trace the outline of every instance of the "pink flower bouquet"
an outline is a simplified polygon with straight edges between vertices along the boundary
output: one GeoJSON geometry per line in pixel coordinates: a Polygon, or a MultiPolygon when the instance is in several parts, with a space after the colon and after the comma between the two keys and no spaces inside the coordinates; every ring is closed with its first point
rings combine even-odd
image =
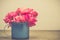
{"type": "Polygon", "coordinates": [[[24,22],[28,22],[28,26],[30,27],[36,25],[36,20],[37,22],[36,18],[38,14],[37,12],[32,9],[29,8],[21,10],[19,7],[17,10],[13,12],[13,11],[8,13],[3,20],[4,20],[5,23],[11,24],[13,22],[18,22],[16,23],[24,22]]]}

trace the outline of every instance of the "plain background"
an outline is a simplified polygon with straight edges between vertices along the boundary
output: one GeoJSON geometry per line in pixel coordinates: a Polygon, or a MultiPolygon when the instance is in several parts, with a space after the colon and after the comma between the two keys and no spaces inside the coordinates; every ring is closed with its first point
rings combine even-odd
{"type": "MultiPolygon", "coordinates": [[[[0,29],[3,30],[6,23],[4,23],[3,19],[6,14],[11,11],[14,11],[18,8],[32,8],[38,12],[38,15],[37,20],[38,20],[36,24],[36,26],[30,27],[30,30],[60,30],[60,0],[0,0],[0,29]]],[[[12,28],[7,28],[5,29],[10,30],[12,28]]]]}

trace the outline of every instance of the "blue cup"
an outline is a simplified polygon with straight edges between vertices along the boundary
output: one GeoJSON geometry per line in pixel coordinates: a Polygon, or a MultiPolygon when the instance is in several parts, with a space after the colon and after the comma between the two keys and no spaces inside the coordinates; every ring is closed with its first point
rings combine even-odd
{"type": "Polygon", "coordinates": [[[12,22],[11,25],[12,31],[11,29],[12,33],[12,39],[24,39],[29,38],[29,30],[28,23],[26,22],[22,23],[21,21],[20,23],[12,22]]]}

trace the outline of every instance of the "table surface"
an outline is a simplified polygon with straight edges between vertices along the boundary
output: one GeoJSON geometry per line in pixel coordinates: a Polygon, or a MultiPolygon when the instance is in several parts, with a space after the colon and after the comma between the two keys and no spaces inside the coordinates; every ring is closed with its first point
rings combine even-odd
{"type": "Polygon", "coordinates": [[[29,39],[11,39],[11,31],[9,30],[6,31],[0,30],[0,40],[60,40],[60,30],[54,30],[56,31],[52,30],[30,30],[29,33],[29,39]]]}

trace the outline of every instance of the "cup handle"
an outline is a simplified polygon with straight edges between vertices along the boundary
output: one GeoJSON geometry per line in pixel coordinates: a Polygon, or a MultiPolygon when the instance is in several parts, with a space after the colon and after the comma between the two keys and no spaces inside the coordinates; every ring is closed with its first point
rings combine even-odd
{"type": "Polygon", "coordinates": [[[8,29],[9,27],[11,25],[7,24],[5,25],[3,30],[4,30],[5,33],[7,27],[8,29]]]}

